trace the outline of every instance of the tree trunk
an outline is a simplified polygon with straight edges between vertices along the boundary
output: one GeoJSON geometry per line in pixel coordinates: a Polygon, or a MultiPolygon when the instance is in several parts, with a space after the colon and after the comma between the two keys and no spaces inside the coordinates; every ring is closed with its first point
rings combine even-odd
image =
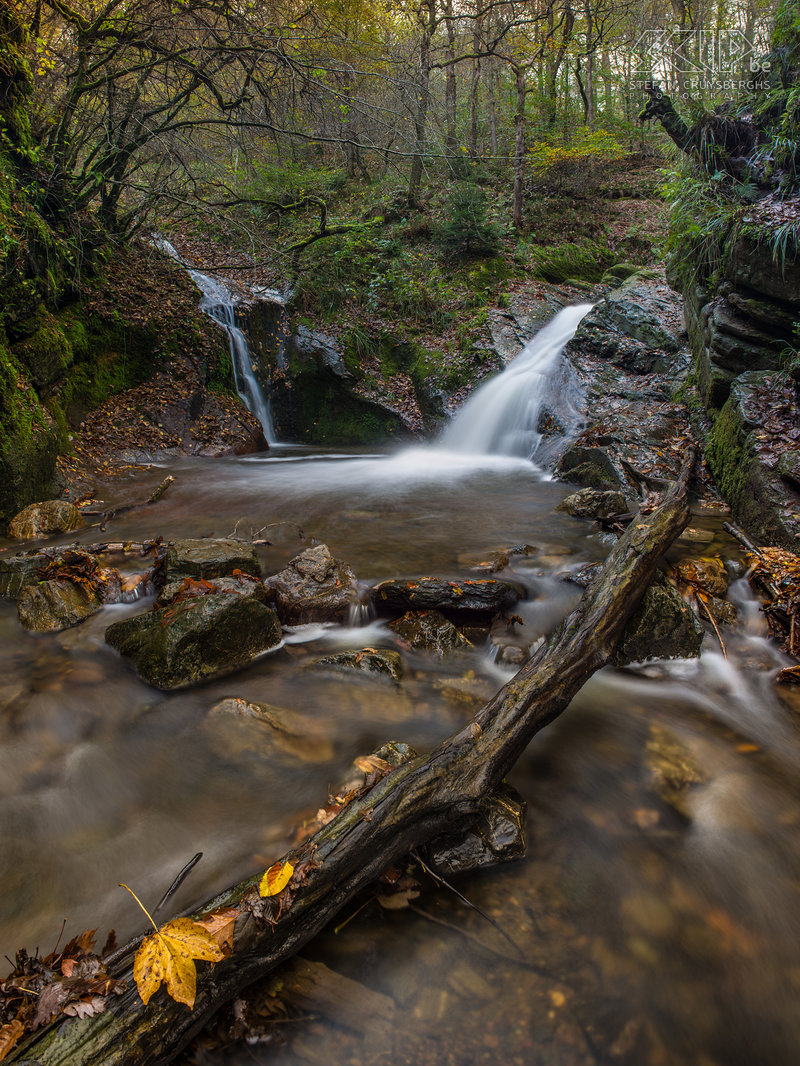
{"type": "Polygon", "coordinates": [[[448,58],[450,62],[446,69],[445,80],[446,145],[451,167],[457,151],[456,122],[456,111],[457,93],[455,61],[456,57],[455,38],[455,28],[453,18],[453,7],[452,0],[445,0],[446,29],[448,44],[448,58]]]}
{"type": "MultiPolygon", "coordinates": [[[[663,553],[683,529],[689,514],[686,499],[690,459],[677,483],[650,517],[637,516],[611,552],[603,569],[572,612],[531,659],[464,728],[443,742],[431,755],[416,757],[396,768],[344,808],[337,817],[291,855],[298,881],[295,891],[285,890],[282,907],[271,909],[257,894],[258,877],[249,879],[210,902],[196,917],[222,907],[238,908],[232,955],[212,967],[201,963],[197,977],[197,996],[193,1012],[168,998],[162,989],[145,1008],[127,970],[128,990],[103,1013],[80,1021],[64,1018],[17,1050],[9,1060],[48,1066],[150,1066],[169,1062],[223,1005],[233,999],[240,990],[298,952],[358,892],[372,885],[386,867],[443,832],[462,831],[478,810],[480,799],[500,783],[536,733],[562,713],[588,678],[610,660],[624,628],[654,574],[663,553]]],[[[130,958],[136,943],[124,952],[130,958]]]]}
{"type": "Polygon", "coordinates": [[[525,163],[525,111],[526,97],[525,68],[519,65],[515,65],[516,106],[514,118],[515,132],[515,147],[513,165],[513,224],[516,230],[521,230],[523,219],[523,186],[525,163]]]}
{"type": "Polygon", "coordinates": [[[421,187],[424,161],[425,139],[430,89],[430,45],[435,26],[435,0],[427,0],[420,8],[420,16],[423,23],[420,45],[420,63],[417,106],[414,120],[415,130],[415,143],[408,188],[408,204],[413,207],[417,206],[421,187]],[[423,8],[427,8],[427,15],[423,15],[423,8]]]}

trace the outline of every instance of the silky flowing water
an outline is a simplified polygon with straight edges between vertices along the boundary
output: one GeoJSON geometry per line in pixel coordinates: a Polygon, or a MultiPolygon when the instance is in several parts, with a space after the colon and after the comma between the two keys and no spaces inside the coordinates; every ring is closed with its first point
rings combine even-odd
{"type": "MultiPolygon", "coordinates": [[[[283,1019],[266,1043],[210,1053],[212,1062],[454,1062],[719,1064],[790,1063],[800,1043],[800,884],[797,708],[778,699],[772,678],[779,659],[762,638],[757,612],[741,581],[737,587],[747,633],[732,639],[727,663],[708,637],[701,661],[655,664],[638,671],[605,670],[585,687],[572,708],[532,744],[511,778],[530,803],[528,858],[460,881],[457,887],[501,925],[523,957],[490,924],[445,891],[425,890],[410,910],[389,913],[372,902],[339,933],[320,937],[304,954],[390,998],[396,1022],[373,1027],[337,1025],[311,1004],[296,1021],[283,1019]],[[690,791],[688,824],[658,798],[646,769],[646,748],[652,724],[664,726],[690,750],[706,777],[690,791]]],[[[106,608],[84,625],[57,635],[33,636],[20,629],[13,602],[0,602],[2,773],[0,936],[3,951],[53,949],[64,918],[70,932],[115,927],[122,939],[141,929],[141,915],[117,883],[126,881],[152,906],[195,851],[205,855],[171,904],[175,913],[277,858],[292,827],[313,814],[356,757],[393,738],[426,750],[457,728],[512,672],[494,662],[488,645],[444,662],[409,652],[402,687],[315,671],[310,662],[333,648],[393,645],[392,635],[375,621],[362,628],[306,627],[288,635],[285,645],[245,671],[196,689],[169,695],[150,689],[102,640],[108,622],[150,604],[106,608]],[[207,716],[212,706],[229,695],[273,704],[303,715],[309,740],[301,755],[271,749],[257,723],[207,716]]],[[[497,549],[527,542],[535,552],[513,556],[508,575],[525,583],[531,597],[517,608],[530,638],[545,632],[575,603],[580,590],[560,579],[565,572],[605,556],[610,544],[592,525],[553,512],[569,488],[549,480],[525,460],[414,450],[395,456],[312,452],[280,447],[264,455],[232,460],[183,460],[168,467],[176,482],[156,506],[120,517],[106,535],[120,538],[251,535],[272,542],[260,550],[266,574],[275,572],[304,547],[323,541],[367,583],[394,576],[470,577],[469,566],[497,549]]],[[[145,497],[166,471],[156,468],[101,488],[108,507],[145,497]]],[[[731,541],[717,533],[703,551],[735,555],[731,541]]],[[[715,520],[695,516],[694,523],[713,530],[715,520]]]]}

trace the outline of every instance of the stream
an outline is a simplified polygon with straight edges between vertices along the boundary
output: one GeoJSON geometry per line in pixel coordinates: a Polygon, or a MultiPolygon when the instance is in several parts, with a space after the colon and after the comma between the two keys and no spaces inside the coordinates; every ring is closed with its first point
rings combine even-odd
{"type": "MultiPolygon", "coordinates": [[[[457,888],[499,925],[508,937],[448,892],[424,883],[410,910],[383,910],[374,900],[302,952],[355,982],[347,1010],[315,1002],[269,1029],[262,1040],[185,1060],[217,1064],[375,1063],[678,1066],[789,1066],[800,1047],[800,748],[795,694],[776,690],[773,677],[783,658],[767,643],[757,608],[741,576],[731,588],[743,624],[727,637],[729,660],[707,635],[701,659],[599,672],[566,713],[534,740],[510,778],[528,802],[529,844],[526,859],[459,879],[457,888]],[[648,745],[667,734],[702,768],[680,815],[657,794],[648,767],[648,745]],[[381,996],[390,1020],[358,1005],[360,985],[381,996]]],[[[142,929],[141,915],[120,880],[152,907],[195,851],[204,856],[168,906],[177,914],[282,855],[294,827],[313,815],[358,757],[395,738],[424,751],[455,730],[513,674],[486,640],[445,660],[403,650],[407,670],[401,687],[367,676],[332,676],[309,665],[332,650],[398,644],[383,624],[300,627],[249,669],[188,691],[165,694],[146,686],[102,639],[107,624],[151,603],[106,607],[79,628],[32,637],[20,627],[13,601],[0,601],[0,848],[0,953],[53,949],[64,920],[68,933],[115,928],[120,942],[142,929]],[[308,741],[301,752],[268,747],[258,722],[208,714],[226,696],[267,703],[301,714],[308,741]]],[[[322,541],[368,585],[389,577],[470,578],[473,566],[496,550],[527,543],[502,574],[525,584],[529,598],[516,606],[529,639],[545,634],[576,602],[581,590],[562,576],[605,557],[612,542],[593,525],[553,511],[572,489],[551,479],[525,458],[420,448],[393,454],[274,445],[267,453],[237,459],[182,459],[99,486],[107,508],[145,498],[168,471],[176,480],[156,506],[119,516],[107,533],[117,539],[241,536],[270,542],[258,549],[265,574],[275,573],[304,548],[322,541]]],[[[717,517],[700,513],[691,522],[706,533],[701,553],[739,559],[717,517]]],[[[696,544],[680,541],[670,555],[698,554],[696,544]]],[[[270,1018],[275,999],[264,994],[261,1014],[270,1018]]]]}

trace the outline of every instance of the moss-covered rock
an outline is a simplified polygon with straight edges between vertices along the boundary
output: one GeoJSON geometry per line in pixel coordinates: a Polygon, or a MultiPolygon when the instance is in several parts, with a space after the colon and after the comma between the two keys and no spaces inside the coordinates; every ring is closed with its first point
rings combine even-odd
{"type": "Polygon", "coordinates": [[[281,628],[277,615],[268,605],[266,592],[262,589],[260,595],[239,595],[222,592],[189,598],[161,610],[153,611],[114,623],[105,632],[106,641],[132,661],[140,677],[151,685],[164,690],[179,689],[230,673],[246,665],[281,641],[281,628]]]}
{"type": "Polygon", "coordinates": [[[99,589],[91,584],[56,579],[27,585],[21,590],[17,603],[17,608],[20,621],[25,628],[34,632],[46,632],[59,631],[77,625],[101,608],[103,600],[99,589]]]}
{"type": "Polygon", "coordinates": [[[580,518],[609,518],[615,515],[624,514],[628,508],[622,493],[615,491],[603,491],[588,487],[567,497],[557,505],[556,510],[580,518]]]}
{"type": "Polygon", "coordinates": [[[703,630],[691,609],[681,598],[674,588],[663,577],[656,579],[646,591],[639,606],[625,628],[614,657],[615,664],[619,666],[655,658],[689,658],[698,656],[703,637],[703,630]]]}
{"type": "Polygon", "coordinates": [[[16,515],[9,524],[8,537],[23,539],[37,539],[77,530],[85,525],[85,521],[81,513],[75,505],[66,500],[49,500],[31,504],[16,515]]]}
{"type": "Polygon", "coordinates": [[[595,447],[589,448],[575,445],[566,451],[557,466],[556,473],[560,479],[572,483],[603,492],[619,492],[624,483],[607,452],[600,448],[595,447]]]}
{"type": "Polygon", "coordinates": [[[744,526],[757,541],[764,544],[777,544],[796,550],[800,541],[800,496],[790,480],[782,477],[780,469],[772,469],[759,459],[753,435],[758,426],[750,418],[752,392],[769,376],[768,372],[750,372],[734,379],[729,397],[711,426],[707,447],[707,458],[720,490],[744,526]]]}
{"type": "Polygon", "coordinates": [[[45,392],[62,377],[74,358],[73,347],[58,319],[42,305],[35,316],[25,324],[26,328],[32,327],[30,334],[12,346],[12,351],[17,359],[27,370],[32,383],[39,393],[45,392]]]}

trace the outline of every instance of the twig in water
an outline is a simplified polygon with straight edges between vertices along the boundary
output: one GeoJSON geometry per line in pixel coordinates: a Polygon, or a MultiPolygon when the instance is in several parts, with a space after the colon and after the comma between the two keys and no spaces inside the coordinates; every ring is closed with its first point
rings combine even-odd
{"type": "Polygon", "coordinates": [[[700,607],[704,610],[714,630],[720,645],[723,656],[728,659],[726,647],[714,617],[708,605],[703,598],[699,596],[695,588],[694,593],[696,601],[700,607]]]}
{"type": "Polygon", "coordinates": [[[195,854],[191,860],[183,867],[154,909],[152,914],[156,914],[177,891],[193,869],[201,859],[203,853],[201,852],[195,854]]]}
{"type": "Polygon", "coordinates": [[[517,947],[519,953],[517,957],[511,956],[487,944],[474,934],[454,923],[448,921],[409,903],[409,909],[430,921],[457,932],[473,943],[480,949],[487,953],[513,964],[518,965],[544,976],[550,976],[550,971],[542,967],[537,966],[523,956],[517,947]]]}
{"type": "Polygon", "coordinates": [[[515,942],[497,922],[461,893],[441,876],[428,867],[416,852],[412,851],[411,855],[427,874],[440,885],[448,889],[467,906],[476,912],[498,930],[498,931],[522,957],[519,947],[515,942]]]}

